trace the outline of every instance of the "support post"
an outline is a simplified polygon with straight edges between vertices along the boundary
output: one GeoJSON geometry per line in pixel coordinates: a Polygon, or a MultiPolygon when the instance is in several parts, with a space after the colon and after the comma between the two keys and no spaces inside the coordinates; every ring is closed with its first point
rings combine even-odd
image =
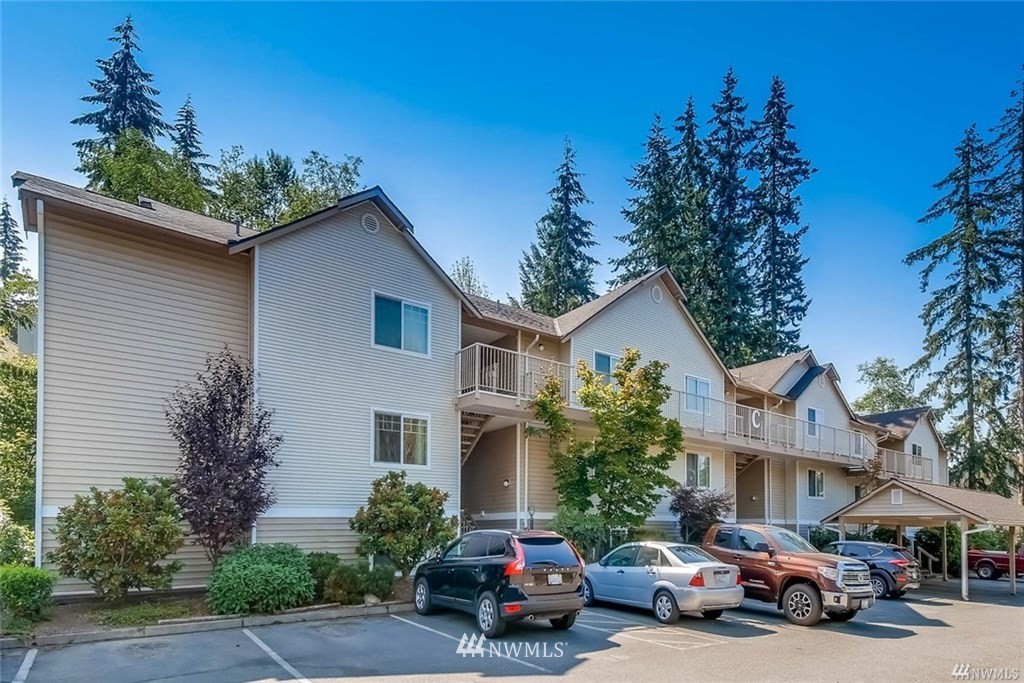
{"type": "Polygon", "coordinates": [[[948,561],[949,561],[947,537],[948,534],[947,529],[947,523],[943,521],[942,530],[942,559],[943,581],[948,583],[948,561]]]}
{"type": "Polygon", "coordinates": [[[1008,557],[1009,561],[1009,576],[1011,588],[1011,594],[1016,596],[1017,592],[1016,582],[1017,578],[1016,566],[1018,558],[1016,549],[1017,545],[1016,540],[1017,527],[1010,527],[1009,532],[1009,553],[1008,557]]]}
{"type": "Polygon", "coordinates": [[[846,521],[844,517],[840,517],[838,521],[839,523],[839,531],[838,529],[839,537],[839,541],[845,541],[846,529],[846,521]]]}
{"type": "Polygon", "coordinates": [[[965,516],[961,516],[960,520],[961,534],[961,596],[963,601],[969,601],[969,587],[968,564],[968,520],[965,516]]]}

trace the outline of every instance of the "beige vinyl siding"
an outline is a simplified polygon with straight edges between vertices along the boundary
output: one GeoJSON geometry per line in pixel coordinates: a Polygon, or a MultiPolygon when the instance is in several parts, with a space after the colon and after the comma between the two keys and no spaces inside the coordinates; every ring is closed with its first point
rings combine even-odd
{"type": "Polygon", "coordinates": [[[455,294],[378,211],[367,203],[258,246],[258,350],[261,398],[275,413],[275,425],[285,439],[279,454],[281,466],[272,473],[280,508],[305,508],[313,517],[318,507],[349,515],[366,501],[371,482],[392,468],[372,461],[372,409],[429,415],[429,466],[404,466],[410,478],[450,492],[449,510],[454,514],[459,508],[459,416],[453,407],[455,354],[459,347],[460,303],[455,294]],[[429,357],[372,346],[372,291],[429,307],[429,357]],[[368,234],[359,223],[365,212],[373,212],[382,226],[377,234],[368,234]]]}
{"type": "MultiPolygon", "coordinates": [[[[686,483],[686,453],[709,455],[711,468],[710,477],[710,488],[716,490],[726,490],[725,478],[725,454],[721,450],[703,447],[686,448],[684,453],[678,454],[671,464],[667,475],[677,482],[686,483]]],[[[666,490],[665,494],[657,506],[654,513],[657,519],[666,519],[672,517],[669,510],[670,498],[666,490]]]]}
{"type": "MultiPolygon", "coordinates": [[[[791,520],[804,524],[813,524],[840,508],[854,501],[854,481],[846,476],[845,471],[841,468],[811,461],[802,460],[796,463],[797,477],[795,491],[798,500],[791,500],[788,507],[799,511],[799,520],[791,520]],[[812,498],[808,496],[808,473],[812,469],[824,473],[824,498],[812,498]]],[[[790,492],[795,487],[789,487],[790,492]]]]}
{"type": "Polygon", "coordinates": [[[786,489],[792,488],[792,484],[787,484],[787,466],[785,461],[773,458],[770,462],[769,477],[770,494],[769,507],[769,521],[780,523],[788,519],[786,489]]]}
{"type": "Polygon", "coordinates": [[[950,516],[950,510],[918,494],[904,489],[902,495],[902,504],[894,506],[891,502],[891,491],[884,491],[859,504],[855,512],[860,517],[876,516],[881,517],[922,516],[930,516],[940,519],[950,516]]]}
{"type": "Polygon", "coordinates": [[[923,457],[931,459],[933,469],[932,473],[936,483],[948,484],[948,473],[940,457],[939,443],[932,429],[929,425],[926,418],[921,418],[904,441],[902,450],[906,453],[913,453],[911,444],[916,443],[921,445],[923,457]]]}
{"type": "Polygon", "coordinates": [[[752,463],[740,474],[736,478],[736,516],[738,521],[750,520],[761,521],[765,519],[765,490],[767,470],[767,460],[760,460],[752,463]]]}
{"type": "MultiPolygon", "coordinates": [[[[550,450],[550,442],[548,438],[543,436],[534,436],[528,438],[529,448],[529,456],[527,496],[523,508],[525,512],[531,505],[539,513],[555,513],[558,506],[558,494],[555,488],[554,472],[551,467],[550,450]]],[[[524,446],[524,460],[526,451],[524,446]]]]}
{"type": "Polygon", "coordinates": [[[349,527],[349,518],[288,518],[264,517],[259,520],[256,526],[256,542],[261,544],[280,543],[290,543],[296,545],[306,552],[323,551],[336,553],[346,560],[356,559],[357,536],[349,527]]]}
{"type": "MultiPolygon", "coordinates": [[[[516,435],[516,427],[512,426],[484,433],[481,437],[469,458],[462,468],[462,504],[465,511],[479,522],[480,514],[485,520],[486,514],[515,513],[516,435]],[[504,487],[502,483],[506,478],[511,485],[504,487]]],[[[510,524],[504,521],[500,524],[510,524]]]]}

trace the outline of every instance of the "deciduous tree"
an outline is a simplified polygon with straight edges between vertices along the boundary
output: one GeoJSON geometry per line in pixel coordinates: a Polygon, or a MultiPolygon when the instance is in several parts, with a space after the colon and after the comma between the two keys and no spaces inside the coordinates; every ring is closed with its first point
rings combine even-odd
{"type": "Polygon", "coordinates": [[[0,501],[5,501],[10,507],[17,522],[30,523],[34,521],[35,489],[37,364],[36,357],[17,353],[13,345],[0,340],[0,501]]]}
{"type": "Polygon", "coordinates": [[[868,414],[882,413],[921,406],[924,402],[914,391],[914,381],[910,372],[899,367],[894,359],[880,356],[871,361],[862,363],[857,366],[861,383],[867,387],[866,392],[853,402],[852,407],[857,413],[868,414]]]}
{"type": "Polygon", "coordinates": [[[466,293],[486,298],[490,298],[491,294],[487,286],[480,275],[471,259],[467,256],[456,260],[449,273],[450,277],[461,290],[466,293]]]}
{"type": "Polygon", "coordinates": [[[680,527],[680,537],[685,542],[699,544],[704,535],[711,526],[723,520],[733,508],[734,498],[730,492],[678,484],[670,491],[669,511],[677,517],[680,527]]]}

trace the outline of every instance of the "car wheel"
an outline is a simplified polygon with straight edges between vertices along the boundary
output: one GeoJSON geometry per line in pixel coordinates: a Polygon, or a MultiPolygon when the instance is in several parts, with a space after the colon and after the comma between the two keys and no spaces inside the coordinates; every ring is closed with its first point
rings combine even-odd
{"type": "Polygon", "coordinates": [[[551,626],[556,630],[568,630],[573,626],[576,620],[577,615],[575,612],[563,616],[559,618],[551,619],[550,622],[551,626]]]}
{"type": "Polygon", "coordinates": [[[893,588],[888,578],[883,573],[873,572],[870,576],[870,583],[876,600],[879,600],[889,595],[893,588]]]}
{"type": "Polygon", "coordinates": [[[722,616],[724,610],[709,610],[702,612],[703,619],[713,620],[717,619],[722,616]]]}
{"type": "Polygon", "coordinates": [[[976,571],[977,575],[980,579],[987,580],[994,580],[997,576],[994,565],[987,562],[978,564],[976,571]]]}
{"type": "Polygon", "coordinates": [[[416,582],[414,590],[414,603],[415,609],[418,614],[425,615],[431,614],[434,610],[432,603],[430,591],[428,583],[425,577],[421,577],[416,582]]]}
{"type": "Polygon", "coordinates": [[[831,612],[827,612],[826,615],[831,621],[842,622],[848,621],[851,619],[857,614],[857,610],[849,610],[851,611],[831,612]]]}
{"type": "Polygon", "coordinates": [[[476,607],[476,619],[479,630],[488,638],[496,638],[501,636],[504,632],[507,624],[501,617],[497,601],[493,593],[487,591],[478,599],[476,607]]]}
{"type": "Polygon", "coordinates": [[[789,621],[795,624],[803,626],[813,626],[819,622],[822,614],[822,606],[820,594],[815,586],[807,584],[796,584],[787,589],[783,597],[782,606],[784,614],[789,621]]]}
{"type": "Polygon", "coordinates": [[[667,590],[660,590],[655,594],[652,605],[655,617],[660,622],[666,624],[676,623],[679,617],[679,610],[674,598],[667,590]]]}
{"type": "Polygon", "coordinates": [[[585,579],[583,589],[583,604],[587,607],[592,606],[596,601],[594,597],[592,585],[589,579],[585,579]]]}
{"type": "Polygon", "coordinates": [[[897,599],[903,597],[907,592],[906,588],[905,589],[897,590],[891,593],[890,597],[897,599]]]}

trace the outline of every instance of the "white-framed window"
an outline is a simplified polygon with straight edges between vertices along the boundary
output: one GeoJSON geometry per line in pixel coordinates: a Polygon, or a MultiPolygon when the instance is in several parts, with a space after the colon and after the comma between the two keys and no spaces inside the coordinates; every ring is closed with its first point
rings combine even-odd
{"type": "Polygon", "coordinates": [[[919,457],[923,455],[923,449],[920,443],[911,443],[911,455],[919,457]]]}
{"type": "Polygon", "coordinates": [[[598,351],[594,352],[594,368],[596,372],[604,376],[606,382],[612,382],[612,372],[621,359],[621,356],[598,351]]]}
{"type": "Polygon", "coordinates": [[[807,435],[811,437],[818,437],[820,434],[820,426],[824,420],[824,414],[819,408],[809,407],[806,409],[807,435]]]}
{"type": "Polygon", "coordinates": [[[710,456],[705,454],[686,453],[686,485],[706,488],[710,488],[711,468],[711,463],[710,456]]]}
{"type": "Polygon", "coordinates": [[[685,378],[685,409],[690,412],[710,414],[710,382],[707,380],[688,375],[685,378]]]}
{"type": "Polygon", "coordinates": [[[864,456],[867,450],[867,438],[862,432],[853,432],[853,455],[864,456]]]}
{"type": "Polygon", "coordinates": [[[420,414],[411,414],[394,411],[373,409],[372,414],[372,463],[382,465],[411,466],[427,467],[429,463],[429,416],[420,414]]]}
{"type": "Polygon", "coordinates": [[[415,303],[376,292],[372,293],[372,342],[374,346],[403,351],[419,355],[429,356],[430,348],[429,342],[430,334],[430,309],[428,305],[415,303]]]}
{"type": "Polygon", "coordinates": [[[824,498],[824,472],[812,469],[808,469],[807,474],[807,489],[809,498],[824,498]]]}

